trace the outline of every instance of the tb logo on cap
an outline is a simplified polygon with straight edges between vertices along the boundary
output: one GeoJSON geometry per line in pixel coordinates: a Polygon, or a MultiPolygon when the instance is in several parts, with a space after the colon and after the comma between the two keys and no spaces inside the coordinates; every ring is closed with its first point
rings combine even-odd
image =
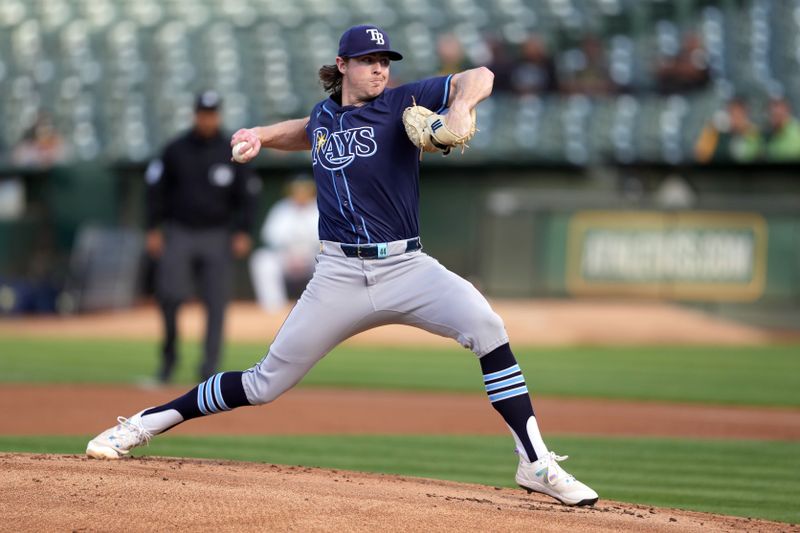
{"type": "Polygon", "coordinates": [[[379,45],[385,44],[384,36],[378,29],[370,28],[365,30],[369,35],[371,40],[375,42],[379,45]]]}

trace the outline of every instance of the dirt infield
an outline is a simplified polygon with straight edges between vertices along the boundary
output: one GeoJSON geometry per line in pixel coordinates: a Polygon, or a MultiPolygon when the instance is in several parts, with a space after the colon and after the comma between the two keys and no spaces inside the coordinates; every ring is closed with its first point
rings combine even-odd
{"type": "MultiPolygon", "coordinates": [[[[176,427],[173,433],[194,435],[289,434],[507,434],[507,429],[482,394],[467,394],[319,389],[300,388],[290,391],[272,405],[238,410],[176,427]]],[[[742,438],[800,441],[800,410],[656,403],[638,403],[630,401],[541,397],[534,399],[540,425],[546,434],[640,435],[709,438],[742,438]]],[[[184,392],[181,388],[143,390],[131,387],[88,385],[7,385],[0,388],[0,412],[12,413],[16,416],[0,417],[0,434],[23,435],[81,435],[94,434],[112,424],[118,415],[128,416],[145,407],[164,403],[184,392]]]]}
{"type": "Polygon", "coordinates": [[[601,500],[594,508],[568,508],[542,496],[530,496],[519,490],[415,478],[298,467],[219,461],[152,458],[124,460],[111,463],[71,456],[0,454],[0,517],[0,531],[266,531],[585,531],[589,532],[634,531],[798,531],[787,524],[613,502],[601,500]]]}
{"type": "MultiPolygon", "coordinates": [[[[280,398],[275,407],[243,410],[177,428],[175,433],[204,434],[282,433],[287,434],[330,433],[441,433],[484,434],[505,433],[506,429],[486,403],[484,395],[404,392],[298,389],[280,398]]],[[[562,301],[494,301],[493,306],[503,316],[511,338],[518,344],[759,344],[774,340],[770,332],[721,320],[677,306],[654,302],[562,301]]],[[[692,405],[535,397],[535,408],[545,433],[733,438],[800,440],[800,410],[692,405]]],[[[184,392],[181,388],[145,390],[129,387],[90,385],[5,385],[0,390],[0,412],[15,412],[15,417],[0,417],[0,434],[91,434],[107,426],[118,414],[127,416],[147,406],[161,404],[184,392]]],[[[18,336],[157,339],[160,334],[158,311],[151,305],[144,305],[122,312],[66,317],[0,320],[0,333],[18,336]]],[[[231,306],[227,322],[229,339],[269,343],[287,313],[266,314],[254,304],[240,302],[231,306]]],[[[410,327],[390,326],[363,333],[347,342],[375,345],[412,345],[439,344],[452,347],[453,342],[410,327]]],[[[197,305],[188,305],[179,318],[186,337],[198,339],[203,329],[203,312],[197,305]]]]}
{"type": "MultiPolygon", "coordinates": [[[[581,300],[494,300],[491,305],[504,321],[513,345],[650,345],[659,344],[682,345],[751,345],[775,342],[776,334],[758,328],[723,320],[701,312],[662,302],[581,300]]],[[[29,336],[54,336],[68,338],[157,339],[161,333],[160,318],[154,305],[146,304],[129,310],[64,317],[41,317],[7,318],[0,321],[0,335],[29,336]]],[[[225,328],[229,341],[270,343],[289,310],[278,313],[266,314],[255,303],[237,302],[229,307],[225,328]]],[[[455,342],[408,326],[385,326],[356,335],[345,343],[368,345],[428,345],[453,346],[455,342]]],[[[189,304],[180,312],[179,323],[182,336],[189,339],[201,338],[204,325],[204,313],[197,304],[189,304]]]]}
{"type": "MultiPolygon", "coordinates": [[[[112,462],[91,461],[79,456],[0,454],[0,531],[78,530],[169,531],[523,531],[800,531],[786,524],[603,501],[592,509],[573,509],[515,490],[405,477],[225,461],[143,458],[112,462]]],[[[481,394],[336,390],[300,388],[280,397],[274,406],[244,409],[176,427],[175,434],[507,434],[507,429],[481,394]]],[[[493,301],[515,345],[764,344],[777,340],[771,333],[666,304],[642,302],[537,302],[493,301]]],[[[534,397],[540,426],[546,434],[635,435],[800,440],[800,410],[669,404],[534,397]]],[[[117,415],[129,415],[146,406],[160,404],[183,392],[180,388],[143,390],[131,387],[88,385],[3,385],[0,389],[0,414],[0,435],[89,435],[108,427],[117,415]]],[[[71,317],[0,320],[0,335],[76,338],[155,339],[160,335],[159,316],[151,304],[122,312],[71,317]]],[[[226,325],[228,340],[269,344],[286,313],[266,314],[253,304],[237,303],[231,306],[226,325]]],[[[453,345],[453,341],[403,326],[389,326],[362,334],[346,342],[369,345],[453,345]]],[[[202,335],[204,316],[199,306],[189,304],[180,316],[183,338],[196,339],[202,335]]]]}

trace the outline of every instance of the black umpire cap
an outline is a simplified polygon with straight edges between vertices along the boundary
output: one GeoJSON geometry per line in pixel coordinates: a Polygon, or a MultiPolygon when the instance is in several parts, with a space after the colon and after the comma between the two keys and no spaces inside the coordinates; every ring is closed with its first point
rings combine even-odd
{"type": "Polygon", "coordinates": [[[195,103],[195,111],[215,111],[219,109],[222,103],[222,100],[220,96],[216,91],[210,90],[206,90],[197,95],[195,103]]]}

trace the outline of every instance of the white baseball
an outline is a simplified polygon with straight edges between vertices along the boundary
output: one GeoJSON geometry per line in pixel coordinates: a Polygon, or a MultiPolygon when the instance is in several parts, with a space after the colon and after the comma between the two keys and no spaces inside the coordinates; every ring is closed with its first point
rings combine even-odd
{"type": "Polygon", "coordinates": [[[247,145],[247,143],[243,141],[238,143],[233,147],[232,152],[232,156],[235,161],[241,163],[248,161],[246,157],[253,149],[252,147],[243,152],[243,151],[247,145]]]}

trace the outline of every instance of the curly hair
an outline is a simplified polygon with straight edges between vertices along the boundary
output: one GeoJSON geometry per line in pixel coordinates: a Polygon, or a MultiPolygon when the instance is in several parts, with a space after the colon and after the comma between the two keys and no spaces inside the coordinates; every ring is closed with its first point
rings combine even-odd
{"type": "Polygon", "coordinates": [[[319,79],[325,91],[334,95],[342,92],[342,86],[343,75],[339,70],[336,64],[324,65],[319,69],[319,79]]]}

